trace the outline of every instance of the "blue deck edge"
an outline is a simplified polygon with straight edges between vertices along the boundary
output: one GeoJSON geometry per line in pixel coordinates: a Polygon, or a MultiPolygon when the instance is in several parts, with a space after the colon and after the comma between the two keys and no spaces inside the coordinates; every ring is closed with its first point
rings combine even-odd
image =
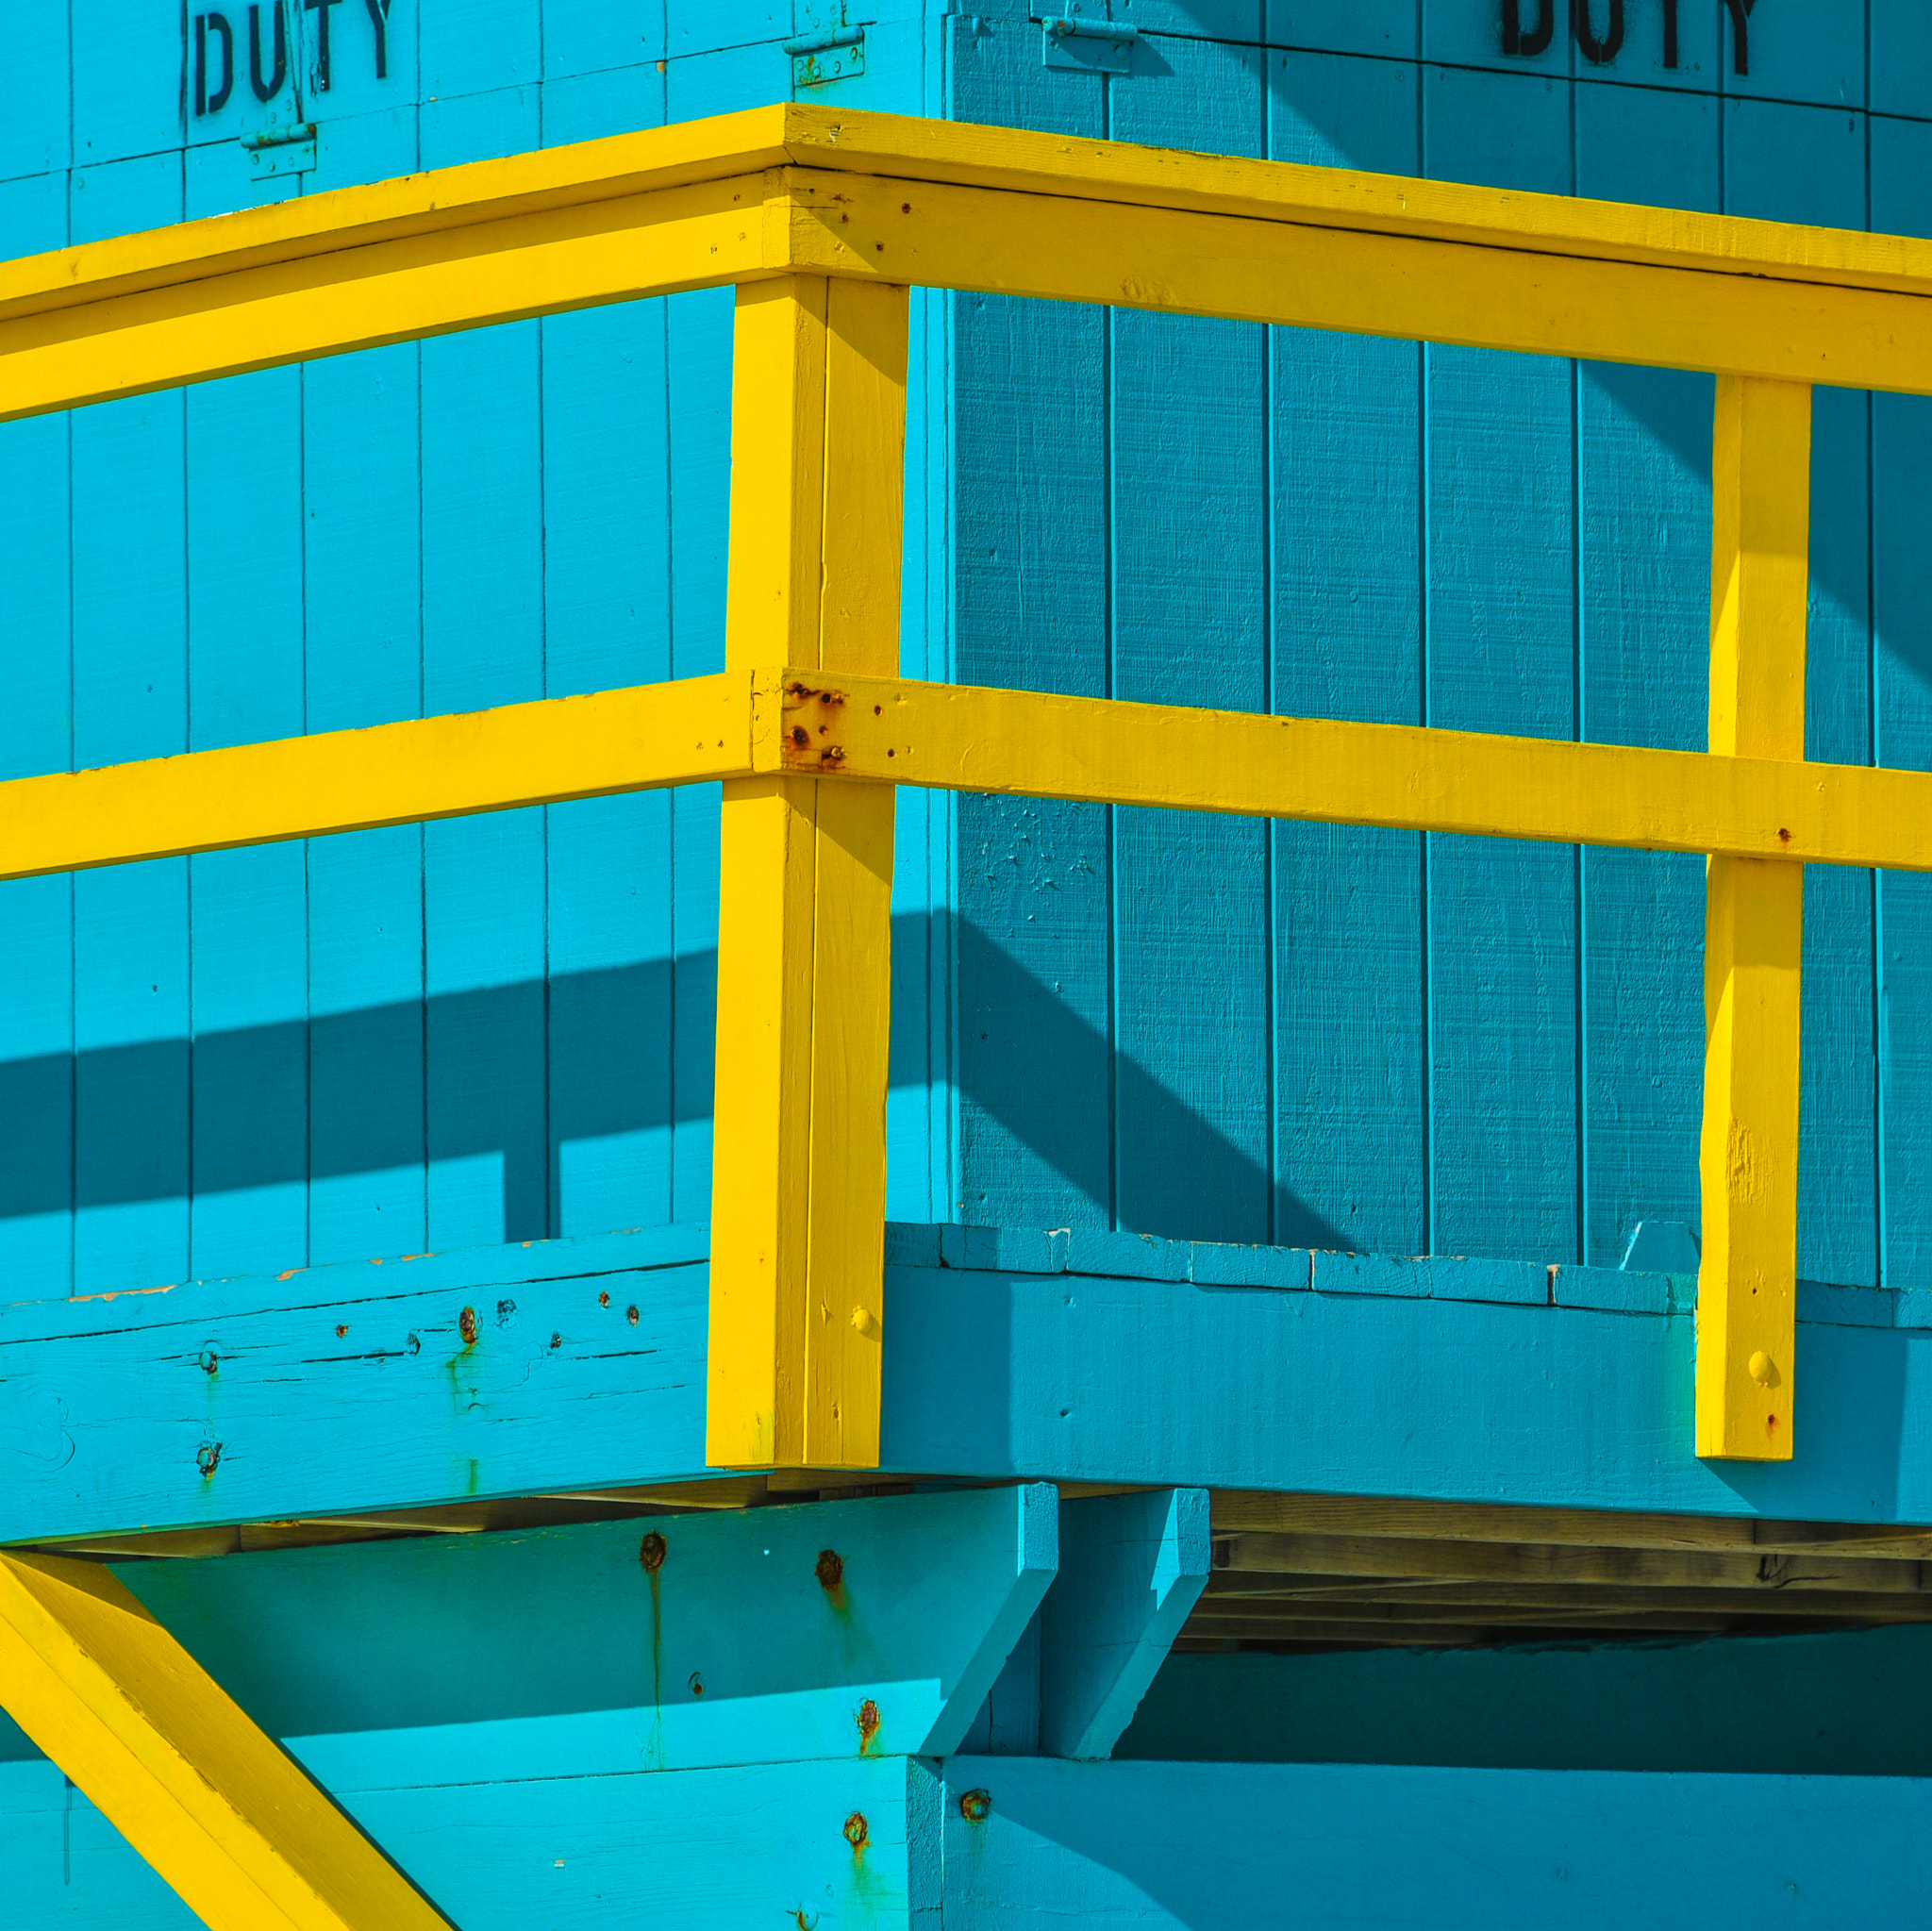
{"type": "MultiPolygon", "coordinates": [[[[1103,1232],[899,1224],[887,1237],[882,1467],[940,1481],[1028,1479],[1321,1492],[1853,1522],[1932,1522],[1932,1294],[1807,1285],[1801,1291],[1793,1462],[1705,1464],[1691,1451],[1694,1279],[1520,1261],[1359,1256],[1154,1240],[1103,1232]]],[[[25,1541],[679,1481],[703,1477],[707,1230],[681,1225],[0,1307],[0,1541],[25,1541]]]]}

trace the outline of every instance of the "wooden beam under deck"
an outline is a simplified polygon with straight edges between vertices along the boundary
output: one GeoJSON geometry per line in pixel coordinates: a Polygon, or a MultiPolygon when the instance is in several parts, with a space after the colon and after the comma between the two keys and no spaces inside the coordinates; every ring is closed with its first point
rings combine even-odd
{"type": "MultiPolygon", "coordinates": [[[[1185,1650],[1434,1647],[1783,1634],[1932,1622],[1932,1526],[1807,1523],[1227,1490],[1213,1495],[1214,1574],[1175,1647],[1185,1650]]],[[[428,1507],[77,1540],[42,1547],[101,1559],[202,1559],[238,1553],[416,1537],[465,1536],[683,1510],[734,1510],[850,1496],[850,1471],[791,1470],[776,1474],[566,1491],[428,1507]]],[[[922,1477],[886,1472],[865,1492],[908,1492],[922,1477]]],[[[1062,1497],[1125,1490],[1135,1485],[1068,1484],[1062,1497]]]]}
{"type": "Polygon", "coordinates": [[[1216,1539],[1249,1533],[1325,1533],[1399,1539],[1449,1539],[1477,1542],[1527,1542],[1629,1549],[1809,1552],[1827,1544],[1838,1554],[1860,1553],[1932,1560],[1932,1525],[1769,1520],[1747,1516],[1716,1516],[1452,1502],[1428,1499],[1218,1490],[1212,1507],[1216,1539]]]}

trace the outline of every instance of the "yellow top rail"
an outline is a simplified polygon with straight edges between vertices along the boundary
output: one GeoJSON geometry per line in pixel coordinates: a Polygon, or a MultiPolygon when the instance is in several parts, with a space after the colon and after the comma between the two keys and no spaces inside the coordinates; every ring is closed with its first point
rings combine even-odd
{"type": "Polygon", "coordinates": [[[1932,775],[1803,762],[1810,387],[1820,383],[1932,393],[1932,242],[790,105],[427,174],[0,264],[0,419],[11,419],[368,346],[703,286],[738,285],[726,672],[720,677],[0,784],[0,877],[712,778],[724,779],[708,1452],[719,1465],[876,1466],[892,786],[902,783],[1708,853],[1698,1453],[1779,1460],[1791,1453],[1802,862],[1932,869],[1932,775]],[[1709,756],[914,685],[897,678],[907,289],[918,284],[1715,372],[1709,756]]]}
{"type": "Polygon", "coordinates": [[[380,182],[0,264],[0,421],[432,334],[649,295],[799,273],[1157,309],[1795,381],[1932,393],[1932,241],[830,109],[797,103],[380,182]]]}

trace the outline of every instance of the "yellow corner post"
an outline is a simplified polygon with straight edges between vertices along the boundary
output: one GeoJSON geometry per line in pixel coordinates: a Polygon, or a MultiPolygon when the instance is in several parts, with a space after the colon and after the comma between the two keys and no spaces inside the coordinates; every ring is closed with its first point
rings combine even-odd
{"type": "Polygon", "coordinates": [[[80,1560],[0,1554],[0,1703],[212,1931],[448,1931],[446,1923],[280,1748],[257,1726],[106,1568],[80,1560]]]}
{"type": "MultiPolygon", "coordinates": [[[[712,1466],[877,1466],[893,791],[779,775],[726,783],[723,820],[707,1456],[712,1466]]],[[[838,672],[891,675],[897,670],[908,308],[905,288],[797,276],[741,287],[737,299],[727,662],[734,670],[788,663],[808,674],[789,695],[786,730],[812,734],[838,707],[838,672]]]]}
{"type": "MultiPolygon", "coordinates": [[[[1697,1321],[1696,1452],[1707,1457],[1783,1461],[1792,1456],[1803,899],[1803,864],[1774,859],[1716,857],[1708,860],[1706,954],[1707,1060],[1701,1164],[1704,1240],[1697,1321]]],[[[1713,754],[1799,761],[1804,758],[1811,391],[1807,385],[1720,376],[1713,436],[1713,560],[1709,748],[1713,754]]]]}

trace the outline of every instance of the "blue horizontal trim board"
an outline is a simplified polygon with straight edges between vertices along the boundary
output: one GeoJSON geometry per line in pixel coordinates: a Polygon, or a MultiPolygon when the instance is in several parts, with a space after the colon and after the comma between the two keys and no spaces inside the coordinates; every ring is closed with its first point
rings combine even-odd
{"type": "Polygon", "coordinates": [[[1108,1931],[1256,1931],[1256,1927],[1513,1931],[1627,1931],[1633,1920],[1658,1928],[1774,1923],[1841,1927],[1920,1910],[1927,1889],[1932,1786],[1914,1780],[1515,1772],[1342,1766],[1084,1763],[1017,1757],[954,1758],[945,1766],[944,1920],[947,1931],[997,1931],[1072,1922],[1108,1931]],[[976,1823],[962,1817],[958,1798],[974,1788],[986,1792],[987,1814],[976,1823]]]}
{"type": "Polygon", "coordinates": [[[707,1235],[689,1227],[501,1246],[0,1309],[0,1534],[10,1540],[414,1505],[702,1472],[707,1235]]]}
{"type": "MultiPolygon", "coordinates": [[[[1474,1259],[1407,1260],[1063,1231],[895,1226],[888,1239],[883,1465],[915,1474],[1285,1490],[1852,1521],[1932,1521],[1932,1330],[1890,1324],[1924,1307],[1925,1296],[1822,1286],[1802,1294],[1797,1457],[1790,1465],[1702,1465],[1691,1453],[1692,1295],[1687,1278],[1474,1259]]],[[[703,1473],[707,1232],[686,1225],[0,1307],[0,1540],[18,1541],[690,1478],[703,1473]]]]}
{"type": "MultiPolygon", "coordinates": [[[[633,1924],[758,1931],[788,1922],[827,1931],[944,1923],[949,1931],[993,1931],[1065,1921],[1117,1931],[1425,1928],[1429,1931],[1625,1931],[1633,1917],[1660,1930],[1761,1922],[1837,1927],[1914,1916],[1926,1889],[1932,1787],[1919,1780],[1062,1761],[1019,1757],[955,1757],[940,1765],[892,1758],[403,1789],[378,1780],[337,1791],[342,1804],[464,1931],[633,1924]],[[856,1854],[844,1831],[862,1817],[865,1841],[856,1854]]],[[[191,1931],[195,1920],[51,1764],[0,1765],[0,1865],[8,1871],[9,1931],[111,1923],[120,1931],[191,1931]]]]}
{"type": "MultiPolygon", "coordinates": [[[[768,1931],[795,1923],[825,1931],[908,1924],[908,1790],[933,1782],[917,1758],[858,1758],[675,1773],[563,1776],[510,1782],[461,1781],[408,1789],[378,1774],[338,1788],[332,1794],[462,1931],[528,1931],[537,1924],[607,1931],[641,1923],[694,1931],[768,1931]],[[856,1852],[843,1834],[850,1817],[865,1819],[865,1842],[856,1852]]],[[[199,1923],[51,1763],[0,1764],[0,1870],[6,1871],[8,1931],[113,1925],[116,1931],[194,1931],[199,1923]]]]}
{"type": "Polygon", "coordinates": [[[1518,1273],[1505,1262],[1423,1262],[1419,1271],[1481,1286],[1485,1300],[1373,1291],[1407,1278],[1404,1263],[1328,1267],[1316,1255],[1311,1277],[1372,1291],[1268,1291],[1179,1277],[1190,1268],[1149,1244],[1155,1261],[1138,1275],[982,1270],[936,1296],[929,1268],[888,1266],[884,1440],[895,1467],[1229,1488],[1274,1489],[1830,1520],[1932,1521],[1932,1332],[1801,1322],[1795,1460],[1782,1465],[1703,1464],[1691,1453],[1693,1322],[1683,1313],[1510,1303],[1501,1290],[1518,1273]]]}

